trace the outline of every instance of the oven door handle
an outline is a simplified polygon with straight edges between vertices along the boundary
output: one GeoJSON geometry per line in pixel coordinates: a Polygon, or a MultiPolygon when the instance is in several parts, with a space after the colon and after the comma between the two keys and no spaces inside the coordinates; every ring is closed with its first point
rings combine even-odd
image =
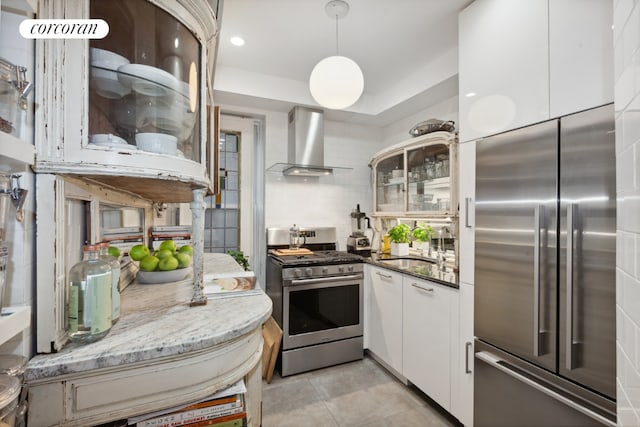
{"type": "Polygon", "coordinates": [[[346,275],[326,277],[319,278],[305,279],[295,279],[290,282],[291,286],[307,285],[327,283],[333,283],[338,281],[363,280],[363,274],[354,274],[352,275],[346,275]]]}

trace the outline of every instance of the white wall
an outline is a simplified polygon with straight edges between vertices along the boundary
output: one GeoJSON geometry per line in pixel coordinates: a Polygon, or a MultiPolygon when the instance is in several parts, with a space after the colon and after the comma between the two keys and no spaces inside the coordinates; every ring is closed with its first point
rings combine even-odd
{"type": "Polygon", "coordinates": [[[617,290],[616,295],[617,307],[617,398],[618,426],[640,426],[640,79],[638,79],[640,59],[640,0],[614,0],[614,59],[616,126],[617,198],[617,271],[616,278],[617,290]]]}
{"type": "MultiPolygon", "coordinates": [[[[278,173],[266,172],[265,211],[265,227],[291,227],[294,223],[300,226],[337,226],[337,242],[339,250],[346,250],[346,241],[351,232],[350,214],[359,202],[361,211],[372,213],[372,193],[368,163],[372,155],[381,149],[381,129],[347,124],[325,120],[325,165],[353,169],[348,171],[335,172],[333,176],[314,178],[286,177],[278,173]]],[[[287,114],[282,114],[279,121],[266,125],[267,149],[265,166],[268,168],[276,162],[287,162],[287,114]]]]}
{"type": "MultiPolygon", "coordinates": [[[[339,250],[346,250],[346,240],[351,232],[350,212],[360,203],[360,210],[370,215],[373,210],[372,202],[373,198],[368,164],[373,154],[388,146],[411,138],[408,131],[419,122],[432,118],[457,121],[457,95],[384,128],[357,125],[325,120],[325,165],[353,169],[348,171],[336,172],[333,176],[317,178],[285,177],[280,173],[266,172],[265,177],[265,227],[291,227],[294,223],[300,226],[337,226],[337,241],[339,250]]],[[[265,117],[265,133],[266,143],[265,166],[268,170],[274,163],[287,163],[288,113],[251,109],[230,105],[220,105],[222,112],[265,117]]]]}
{"type": "Polygon", "coordinates": [[[457,129],[458,125],[458,96],[454,96],[419,112],[385,127],[383,131],[383,140],[385,145],[391,145],[412,138],[409,133],[409,130],[419,123],[431,119],[436,119],[445,121],[450,120],[454,121],[457,129]]]}

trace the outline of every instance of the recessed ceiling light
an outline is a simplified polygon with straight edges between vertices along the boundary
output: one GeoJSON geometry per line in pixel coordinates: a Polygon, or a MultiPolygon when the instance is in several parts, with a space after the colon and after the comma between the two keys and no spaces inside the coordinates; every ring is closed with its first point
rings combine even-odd
{"type": "Polygon", "coordinates": [[[234,36],[230,38],[231,45],[232,44],[236,46],[242,46],[245,44],[245,40],[242,37],[238,36],[234,36]]]}
{"type": "Polygon", "coordinates": [[[477,94],[474,92],[470,92],[465,95],[465,96],[470,98],[471,97],[475,96],[477,94]]]}

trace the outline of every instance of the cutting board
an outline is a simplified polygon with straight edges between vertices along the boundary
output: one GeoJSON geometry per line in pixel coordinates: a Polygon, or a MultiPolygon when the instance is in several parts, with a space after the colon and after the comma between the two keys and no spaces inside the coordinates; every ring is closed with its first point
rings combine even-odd
{"type": "Polygon", "coordinates": [[[304,248],[299,248],[297,249],[277,249],[272,251],[272,253],[279,256],[296,255],[310,255],[314,253],[308,249],[304,248]]]}
{"type": "Polygon", "coordinates": [[[267,384],[271,382],[283,334],[283,332],[271,316],[264,324],[262,329],[264,343],[263,344],[262,367],[262,378],[266,380],[267,384]]]}

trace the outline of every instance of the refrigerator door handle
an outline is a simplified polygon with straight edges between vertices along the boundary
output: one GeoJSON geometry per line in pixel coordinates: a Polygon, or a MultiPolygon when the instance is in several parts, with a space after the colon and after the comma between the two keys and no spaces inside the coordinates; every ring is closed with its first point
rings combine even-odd
{"type": "Polygon", "coordinates": [[[493,354],[486,351],[480,351],[475,354],[475,358],[479,359],[493,367],[508,375],[566,405],[607,426],[614,427],[618,424],[605,417],[584,406],[558,391],[553,390],[542,384],[510,368],[509,363],[493,354]]]}
{"type": "Polygon", "coordinates": [[[535,357],[539,357],[541,355],[540,336],[541,335],[540,330],[540,251],[541,241],[540,234],[543,227],[542,223],[545,217],[544,206],[539,205],[534,208],[534,256],[533,293],[534,291],[533,300],[533,353],[535,357]]]}
{"type": "Polygon", "coordinates": [[[566,355],[565,366],[568,371],[574,369],[573,340],[573,332],[574,328],[573,321],[573,269],[574,235],[574,225],[576,205],[572,203],[567,203],[566,238],[566,355]]]}

